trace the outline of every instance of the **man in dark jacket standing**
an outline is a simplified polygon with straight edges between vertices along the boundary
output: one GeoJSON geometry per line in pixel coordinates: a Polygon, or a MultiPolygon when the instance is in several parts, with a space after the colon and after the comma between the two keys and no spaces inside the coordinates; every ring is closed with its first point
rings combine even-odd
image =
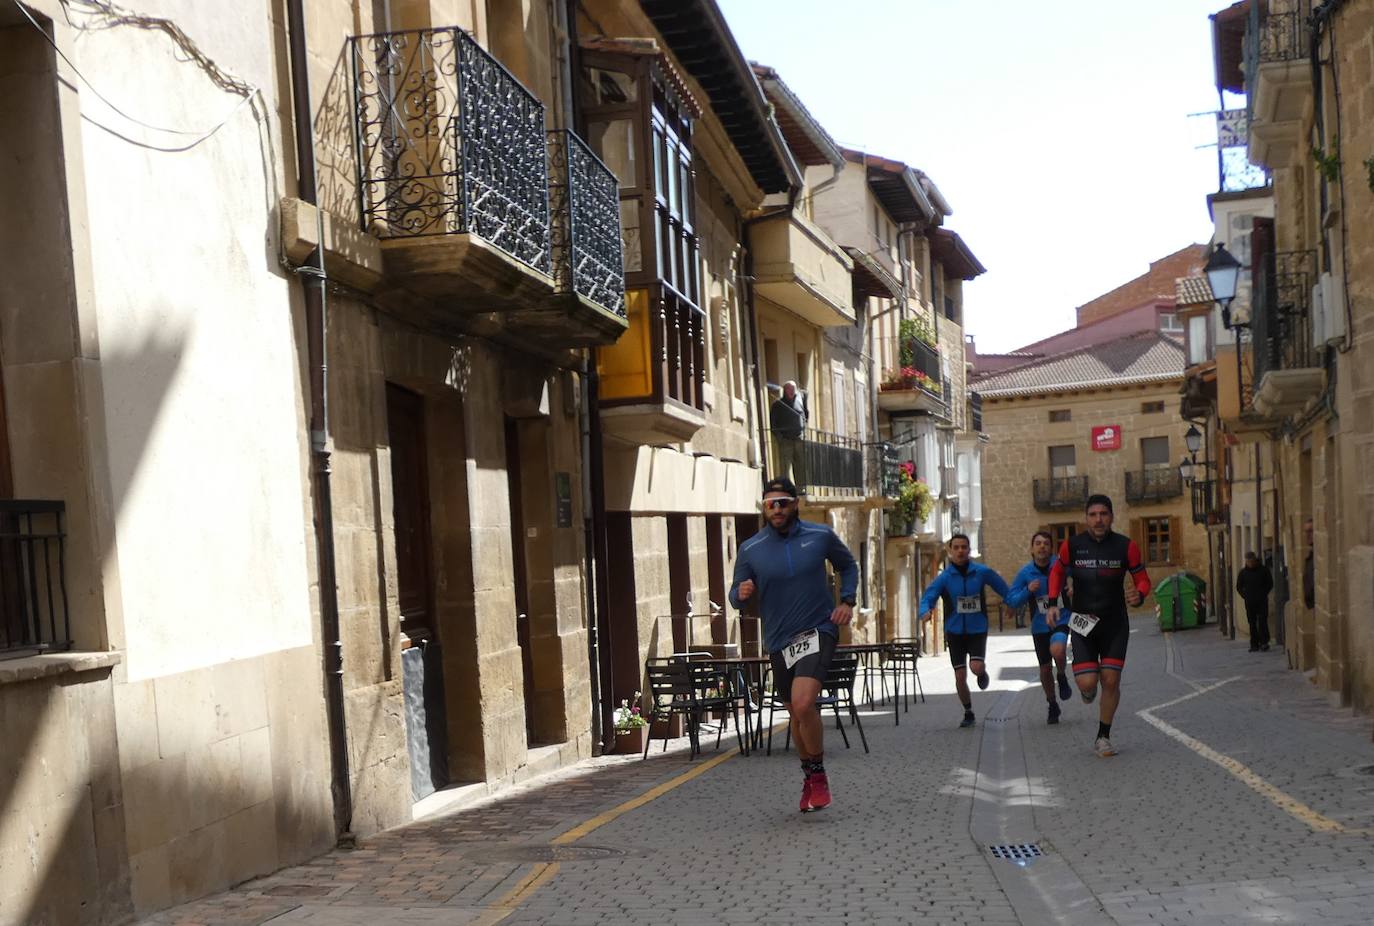
{"type": "Polygon", "coordinates": [[[1244,603],[1250,630],[1250,652],[1269,650],[1268,599],[1273,587],[1272,577],[1268,569],[1261,563],[1254,552],[1247,552],[1245,559],[1245,565],[1238,574],[1236,588],[1244,603]]]}

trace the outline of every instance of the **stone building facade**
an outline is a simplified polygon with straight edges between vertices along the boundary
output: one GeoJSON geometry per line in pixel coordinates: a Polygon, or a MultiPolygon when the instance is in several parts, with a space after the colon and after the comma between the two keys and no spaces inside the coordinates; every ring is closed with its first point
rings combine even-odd
{"type": "Polygon", "coordinates": [[[1207,532],[1192,521],[1189,497],[1175,463],[1184,455],[1185,422],[1179,417],[1179,390],[1184,373],[1182,347],[1171,339],[1151,331],[1003,371],[974,382],[983,399],[984,428],[989,438],[982,477],[985,519],[992,528],[985,533],[985,562],[1008,578],[1029,559],[1030,538],[1035,530],[1046,529],[1059,541],[1083,529],[1085,501],[1089,494],[1104,493],[1114,500],[1115,530],[1135,538],[1154,579],[1183,570],[1208,579],[1207,532]]]}
{"type": "MultiPolygon", "coordinates": [[[[1212,15],[1218,95],[1243,94],[1246,104],[1224,142],[1243,151],[1272,198],[1272,213],[1252,215],[1243,283],[1249,283],[1248,315],[1229,314],[1243,324],[1239,362],[1216,351],[1214,392],[1210,392],[1204,364],[1191,388],[1220,446],[1254,459],[1264,488],[1254,513],[1257,541],[1274,562],[1277,587],[1273,604],[1291,667],[1312,673],[1314,681],[1339,701],[1364,712],[1374,707],[1374,638],[1367,618],[1374,606],[1374,497],[1369,476],[1374,430],[1374,236],[1366,218],[1374,207],[1374,192],[1361,159],[1374,143],[1374,104],[1367,90],[1374,63],[1374,4],[1366,0],[1314,4],[1303,0],[1235,4],[1212,15]]],[[[1227,486],[1223,477],[1214,514],[1235,529],[1239,520],[1227,500],[1254,492],[1254,484],[1227,486]]],[[[1228,243],[1231,230],[1218,227],[1217,243],[1228,243]]]]}

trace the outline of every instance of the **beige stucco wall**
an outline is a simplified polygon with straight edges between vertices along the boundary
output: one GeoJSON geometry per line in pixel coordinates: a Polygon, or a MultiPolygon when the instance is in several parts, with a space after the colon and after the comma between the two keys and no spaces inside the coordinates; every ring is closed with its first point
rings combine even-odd
{"type": "Polygon", "coordinates": [[[1009,579],[1029,558],[1030,535],[1043,525],[1084,521],[1082,510],[1040,511],[1033,505],[1032,480],[1049,478],[1048,446],[1072,444],[1076,447],[1077,475],[1088,477],[1089,493],[1105,493],[1114,499],[1115,531],[1128,534],[1131,518],[1178,517],[1181,561],[1151,564],[1150,573],[1154,579],[1185,569],[1207,578],[1206,530],[1192,522],[1189,494],[1154,504],[1130,505],[1125,498],[1125,472],[1140,470],[1140,438],[1166,435],[1170,441],[1170,460],[1180,459],[1184,453],[1183,435],[1189,425],[1179,417],[1178,379],[1155,384],[1012,399],[984,396],[983,420],[990,442],[986,445],[982,471],[984,526],[984,562],[1009,579]],[[1090,450],[1092,426],[1119,425],[1123,431],[1121,450],[1098,452],[1090,450]],[[1052,424],[1048,419],[1050,409],[1072,409],[1072,421],[1052,424]],[[1150,401],[1164,401],[1163,412],[1142,414],[1141,404],[1150,401]]]}

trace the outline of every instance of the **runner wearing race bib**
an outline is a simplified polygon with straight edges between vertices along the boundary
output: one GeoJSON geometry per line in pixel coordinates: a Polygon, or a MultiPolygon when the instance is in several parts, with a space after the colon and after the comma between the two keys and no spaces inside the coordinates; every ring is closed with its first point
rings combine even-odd
{"type": "Polygon", "coordinates": [[[1019,607],[1028,603],[1032,614],[1031,632],[1040,672],[1040,681],[1048,703],[1048,724],[1058,724],[1061,711],[1056,697],[1055,682],[1056,674],[1058,683],[1058,700],[1068,701],[1073,692],[1066,676],[1066,647],[1069,631],[1063,621],[1051,627],[1045,614],[1052,603],[1048,592],[1050,569],[1053,552],[1053,539],[1048,532],[1041,530],[1034,533],[1031,542],[1032,559],[1022,567],[1013,580],[1010,592],[1006,599],[1008,606],[1019,607]]]}
{"type": "Polygon", "coordinates": [[[948,543],[949,563],[927,588],[921,598],[918,609],[922,620],[931,618],[936,601],[943,601],[945,617],[944,627],[950,659],[954,668],[957,693],[964,708],[964,715],[960,727],[973,727],[975,720],[966,675],[970,669],[977,679],[980,689],[988,688],[989,677],[985,667],[985,659],[988,622],[986,610],[985,587],[990,586],[1005,599],[1009,593],[1007,585],[999,574],[984,565],[970,561],[971,544],[966,534],[954,533],[948,543]]]}
{"type": "MultiPolygon", "coordinates": [[[[1110,497],[1095,494],[1086,501],[1087,530],[1064,542],[1053,564],[1048,585],[1051,599],[1066,591],[1075,626],[1071,631],[1075,681],[1085,704],[1093,701],[1101,684],[1100,720],[1094,750],[1101,758],[1117,755],[1110,739],[1112,721],[1120,700],[1120,677],[1124,666],[1129,637],[1128,607],[1139,607],[1152,588],[1136,542],[1111,530],[1114,516],[1110,497]]],[[[1051,606],[1048,617],[1052,624],[1061,620],[1060,608],[1051,606]]]]}
{"type": "Polygon", "coordinates": [[[804,776],[800,811],[820,810],[832,802],[823,762],[823,727],[816,703],[837,643],[838,629],[851,621],[860,569],[847,547],[828,526],[798,519],[797,491],[790,479],[776,478],[765,484],[763,503],[767,526],[739,545],[729,600],[739,610],[750,600],[756,600],[763,623],[764,645],[770,654],[774,692],[788,700],[792,736],[797,744],[804,776]],[[828,560],[841,580],[838,606],[833,600],[825,565],[828,560]]]}

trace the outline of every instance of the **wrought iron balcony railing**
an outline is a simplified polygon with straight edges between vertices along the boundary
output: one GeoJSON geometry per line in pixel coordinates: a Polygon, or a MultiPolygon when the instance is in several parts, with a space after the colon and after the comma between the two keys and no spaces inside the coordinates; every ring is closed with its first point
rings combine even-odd
{"type": "Polygon", "coordinates": [[[975,432],[983,432],[983,407],[981,394],[972,390],[969,394],[969,410],[970,418],[969,429],[975,432]]]}
{"type": "Polygon", "coordinates": [[[1216,493],[1216,484],[1214,480],[1194,480],[1190,486],[1192,518],[1194,524],[1209,524],[1216,523],[1217,517],[1215,497],[1216,493]]]}
{"type": "Polygon", "coordinates": [[[815,490],[843,490],[857,494],[865,488],[862,444],[858,440],[831,433],[807,429],[799,433],[792,431],[769,431],[770,459],[769,474],[788,476],[801,489],[813,495],[815,490]]]}
{"type": "Polygon", "coordinates": [[[555,286],[557,291],[576,294],[622,317],[626,316],[624,275],[620,225],[619,182],[616,176],[574,132],[552,130],[548,135],[550,162],[549,186],[552,221],[552,243],[555,286]]]}
{"type": "Polygon", "coordinates": [[[1067,510],[1080,509],[1085,505],[1088,495],[1088,476],[1070,476],[1033,480],[1033,503],[1036,508],[1046,510],[1067,510]]]}
{"type": "Polygon", "coordinates": [[[350,39],[354,126],[358,168],[358,206],[362,228],[384,238],[472,233],[534,269],[550,274],[552,259],[544,105],[466,32],[456,27],[366,35],[350,39]]]}
{"type": "Polygon", "coordinates": [[[1272,266],[1263,268],[1260,283],[1253,295],[1251,330],[1254,352],[1253,384],[1259,384],[1267,373],[1274,370],[1313,368],[1322,366],[1320,351],[1312,344],[1311,291],[1318,279],[1316,251],[1274,252],[1272,266]]]}
{"type": "Polygon", "coordinates": [[[937,397],[942,376],[942,369],[939,349],[918,337],[901,338],[894,337],[884,339],[879,348],[882,361],[884,389],[921,389],[937,397]]]}
{"type": "Polygon", "coordinates": [[[38,500],[2,500],[0,504],[0,659],[71,649],[70,623],[65,577],[65,504],[60,501],[38,500]]]}
{"type": "Polygon", "coordinates": [[[886,441],[869,444],[870,469],[868,483],[875,494],[885,498],[895,498],[899,495],[901,487],[901,462],[895,445],[886,441]]]}
{"type": "Polygon", "coordinates": [[[1163,501],[1181,496],[1183,491],[1181,474],[1173,466],[1130,471],[1126,472],[1125,489],[1127,503],[1147,503],[1163,501]]]}
{"type": "Polygon", "coordinates": [[[1270,12],[1266,4],[1252,2],[1243,45],[1245,84],[1247,103],[1247,114],[1252,117],[1259,73],[1261,65],[1307,59],[1310,54],[1310,35],[1308,23],[1310,12],[1310,0],[1297,0],[1290,10],[1270,12]]]}

